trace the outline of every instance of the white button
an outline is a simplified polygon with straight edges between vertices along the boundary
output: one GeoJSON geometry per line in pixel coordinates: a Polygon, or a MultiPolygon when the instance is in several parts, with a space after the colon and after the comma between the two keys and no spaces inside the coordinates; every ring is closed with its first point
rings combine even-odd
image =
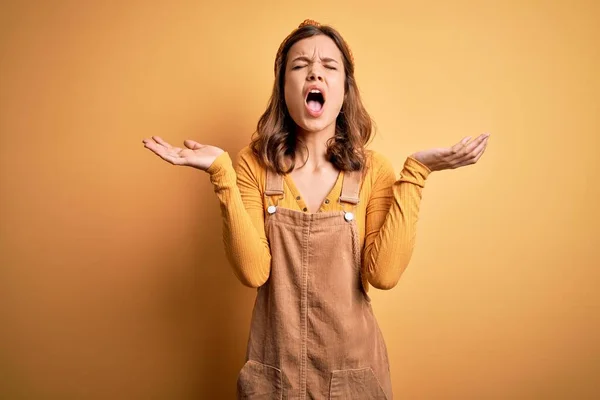
{"type": "Polygon", "coordinates": [[[352,221],[354,217],[353,213],[351,212],[346,212],[344,216],[345,220],[348,221],[352,221]]]}
{"type": "Polygon", "coordinates": [[[268,207],[267,212],[270,214],[274,214],[276,211],[276,207],[273,205],[272,205],[268,207]]]}

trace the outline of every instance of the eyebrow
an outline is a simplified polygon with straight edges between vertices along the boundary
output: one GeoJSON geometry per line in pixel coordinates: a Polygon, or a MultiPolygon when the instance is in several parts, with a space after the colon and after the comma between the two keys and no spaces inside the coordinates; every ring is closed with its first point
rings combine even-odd
{"type": "MultiPolygon", "coordinates": [[[[313,60],[306,56],[300,56],[293,59],[292,62],[299,61],[300,61],[313,62],[311,61],[313,60]]],[[[338,61],[332,58],[326,57],[325,57],[321,59],[323,62],[333,62],[338,63],[338,61]]]]}

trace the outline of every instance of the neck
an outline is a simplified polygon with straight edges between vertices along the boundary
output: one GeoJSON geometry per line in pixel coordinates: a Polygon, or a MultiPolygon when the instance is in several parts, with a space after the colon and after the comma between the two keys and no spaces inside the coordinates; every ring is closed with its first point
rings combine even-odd
{"type": "Polygon", "coordinates": [[[313,171],[320,170],[331,164],[326,156],[327,152],[327,141],[335,135],[335,124],[333,124],[321,131],[315,132],[307,132],[298,127],[297,133],[299,138],[301,138],[306,147],[302,146],[298,146],[298,151],[296,154],[296,161],[297,169],[307,169],[313,171]],[[303,154],[306,150],[309,154],[303,154]],[[304,160],[306,160],[306,164],[304,164],[304,160]]]}

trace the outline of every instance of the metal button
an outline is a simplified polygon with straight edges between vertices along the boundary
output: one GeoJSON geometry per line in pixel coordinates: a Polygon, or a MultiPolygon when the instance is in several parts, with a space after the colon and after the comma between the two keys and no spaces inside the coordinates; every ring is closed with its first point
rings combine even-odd
{"type": "Polygon", "coordinates": [[[354,216],[352,212],[346,212],[344,215],[344,219],[349,222],[350,220],[351,222],[354,218],[354,216]]]}
{"type": "Polygon", "coordinates": [[[304,210],[302,211],[305,211],[306,213],[307,209],[306,207],[302,209],[304,210]]]}
{"type": "Polygon", "coordinates": [[[272,205],[267,208],[267,212],[270,214],[274,214],[276,211],[276,206],[272,205]]]}
{"type": "Polygon", "coordinates": [[[330,200],[329,202],[329,199],[325,199],[325,204],[329,204],[330,200]]]}
{"type": "Polygon", "coordinates": [[[297,195],[296,200],[300,200],[301,198],[302,197],[298,196],[297,195]]]}

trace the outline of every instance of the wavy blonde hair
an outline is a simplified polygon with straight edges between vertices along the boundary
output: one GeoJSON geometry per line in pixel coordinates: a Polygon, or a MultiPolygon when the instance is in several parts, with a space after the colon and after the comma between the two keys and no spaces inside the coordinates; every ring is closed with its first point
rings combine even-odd
{"type": "Polygon", "coordinates": [[[290,173],[295,167],[295,155],[299,145],[306,147],[296,132],[296,125],[290,115],[285,102],[284,95],[285,69],[289,50],[297,41],[317,35],[325,35],[332,39],[342,54],[345,73],[345,93],[342,109],[336,120],[335,135],[327,141],[327,158],[338,170],[347,171],[363,170],[366,163],[366,153],[365,148],[374,134],[374,123],[363,105],[354,75],[354,65],[352,53],[339,32],[330,26],[322,25],[307,19],[282,42],[275,60],[275,78],[272,93],[267,108],[258,121],[250,146],[253,152],[263,165],[282,174],[290,173]]]}

